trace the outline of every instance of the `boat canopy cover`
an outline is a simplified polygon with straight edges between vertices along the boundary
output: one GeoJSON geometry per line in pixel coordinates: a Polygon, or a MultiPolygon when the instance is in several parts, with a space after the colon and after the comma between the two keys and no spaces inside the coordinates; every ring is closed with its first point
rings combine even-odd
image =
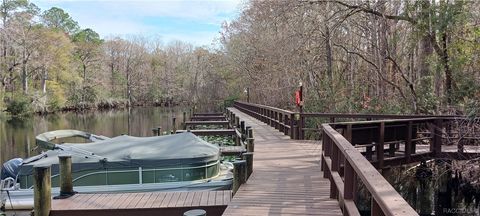
{"type": "Polygon", "coordinates": [[[150,137],[136,137],[124,135],[91,143],[83,143],[79,144],[67,143],[59,145],[53,150],[48,150],[41,156],[35,156],[40,159],[31,160],[26,159],[20,171],[20,175],[31,175],[34,166],[52,166],[52,172],[58,171],[58,165],[59,161],[58,156],[68,154],[72,155],[72,170],[77,171],[104,168],[115,168],[142,167],[147,168],[151,167],[172,166],[203,164],[219,159],[220,151],[218,147],[207,142],[189,132],[171,135],[150,137]]]}

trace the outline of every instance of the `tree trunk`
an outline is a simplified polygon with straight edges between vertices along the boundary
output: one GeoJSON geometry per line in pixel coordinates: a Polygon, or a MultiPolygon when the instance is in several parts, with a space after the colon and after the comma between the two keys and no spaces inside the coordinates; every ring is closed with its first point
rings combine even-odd
{"type": "Polygon", "coordinates": [[[325,23],[325,45],[326,51],[327,69],[327,76],[328,76],[331,89],[333,89],[333,66],[332,64],[333,54],[331,46],[331,40],[329,27],[327,23],[325,23]]]}
{"type": "Polygon", "coordinates": [[[43,69],[42,84],[42,91],[45,95],[47,88],[47,83],[48,75],[48,71],[45,69],[43,69]]]}
{"type": "Polygon", "coordinates": [[[443,51],[442,54],[442,59],[445,75],[445,94],[447,98],[447,105],[451,105],[452,101],[452,73],[451,69],[449,65],[448,44],[448,36],[446,31],[444,31],[442,35],[442,47],[443,51]]]}

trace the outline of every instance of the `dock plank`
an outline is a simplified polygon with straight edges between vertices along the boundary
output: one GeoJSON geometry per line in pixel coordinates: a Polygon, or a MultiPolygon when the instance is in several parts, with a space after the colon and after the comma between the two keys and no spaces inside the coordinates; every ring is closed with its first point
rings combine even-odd
{"type": "Polygon", "coordinates": [[[253,172],[246,184],[242,185],[230,202],[223,215],[240,215],[328,215],[342,215],[338,202],[334,199],[329,199],[330,184],[328,180],[323,178],[323,174],[320,168],[321,142],[317,141],[293,140],[266,124],[234,108],[228,108],[238,117],[254,130],[254,140],[255,144],[254,161],[254,167],[253,172]]]}
{"type": "Polygon", "coordinates": [[[208,201],[209,193],[208,191],[202,191],[201,193],[201,197],[200,206],[206,206],[208,205],[208,201]]]}
{"type": "Polygon", "coordinates": [[[193,196],[192,206],[200,206],[201,196],[202,198],[202,193],[197,191],[198,192],[194,192],[194,198],[193,196]]]}
{"type": "Polygon", "coordinates": [[[149,212],[156,215],[163,215],[162,212],[169,216],[175,212],[175,216],[179,212],[183,212],[196,207],[208,209],[214,215],[219,215],[226,207],[229,200],[225,201],[223,195],[232,193],[229,189],[228,191],[192,191],[170,192],[154,192],[120,193],[79,194],[66,199],[52,201],[52,216],[67,215],[110,215],[121,212],[132,212],[137,211],[142,214],[149,212]]]}
{"type": "Polygon", "coordinates": [[[161,203],[162,203],[166,196],[166,193],[159,193],[159,196],[157,196],[151,207],[152,208],[156,208],[160,207],[161,203]]]}
{"type": "Polygon", "coordinates": [[[167,205],[167,207],[175,207],[178,202],[180,196],[180,192],[174,192],[174,195],[173,193],[171,200],[170,198],[170,202],[167,205]]]}
{"type": "Polygon", "coordinates": [[[215,205],[222,205],[223,203],[223,198],[224,200],[223,195],[224,195],[223,191],[216,191],[215,205]]]}
{"type": "Polygon", "coordinates": [[[192,192],[193,193],[188,193],[186,199],[184,203],[184,207],[185,206],[189,207],[192,206],[193,199],[194,197],[194,193],[192,192]]]}
{"type": "Polygon", "coordinates": [[[208,206],[212,206],[215,205],[216,197],[216,191],[209,191],[208,200],[207,204],[208,206]]]}
{"type": "Polygon", "coordinates": [[[159,207],[164,207],[164,208],[168,206],[169,203],[172,198],[174,193],[167,193],[165,197],[162,202],[161,202],[159,207]]]}

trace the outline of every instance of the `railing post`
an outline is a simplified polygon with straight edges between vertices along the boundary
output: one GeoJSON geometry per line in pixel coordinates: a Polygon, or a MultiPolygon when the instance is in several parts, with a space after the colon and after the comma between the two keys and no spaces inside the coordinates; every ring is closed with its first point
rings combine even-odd
{"type": "Polygon", "coordinates": [[[279,130],[280,132],[284,132],[283,119],[283,115],[282,113],[278,113],[278,120],[279,130]]]}
{"type": "Polygon", "coordinates": [[[354,145],[356,144],[352,143],[352,124],[348,124],[346,130],[345,138],[353,145],[354,145]]]}
{"type": "Polygon", "coordinates": [[[246,180],[248,180],[253,171],[253,152],[247,152],[242,155],[243,157],[242,159],[246,161],[246,180]]]}
{"type": "Polygon", "coordinates": [[[378,169],[382,169],[383,168],[384,158],[384,138],[385,126],[385,122],[382,121],[380,124],[379,131],[379,140],[376,147],[377,159],[378,165],[378,169]]]}
{"type": "Polygon", "coordinates": [[[433,129],[433,142],[431,147],[432,153],[433,151],[434,156],[436,156],[440,155],[441,151],[442,139],[442,119],[437,118],[434,120],[433,129]]]}
{"type": "Polygon", "coordinates": [[[375,199],[372,196],[371,201],[371,216],[385,216],[382,210],[375,199]]]}
{"type": "Polygon", "coordinates": [[[299,139],[303,140],[304,139],[305,139],[304,131],[303,128],[305,128],[305,118],[300,112],[300,118],[299,133],[299,139]]]}
{"type": "MultiPolygon", "coordinates": [[[[330,158],[331,158],[332,165],[331,166],[331,172],[338,172],[339,168],[339,160],[340,156],[339,154],[339,150],[336,145],[332,145],[332,154],[330,158]]],[[[338,194],[337,185],[336,185],[332,175],[330,175],[330,198],[337,198],[338,194]]]]}
{"type": "Polygon", "coordinates": [[[347,200],[353,200],[355,195],[355,187],[354,185],[356,184],[355,179],[355,172],[351,165],[349,161],[345,159],[344,164],[345,164],[344,171],[344,199],[347,200]]]}
{"type": "Polygon", "coordinates": [[[34,212],[35,216],[49,216],[51,208],[51,170],[50,166],[34,166],[34,187],[33,185],[34,191],[34,212]]]}
{"type": "Polygon", "coordinates": [[[280,114],[277,110],[275,113],[276,113],[276,123],[275,121],[276,125],[276,129],[280,131],[281,132],[282,132],[281,129],[281,123],[280,125],[281,121],[280,114]]]}
{"type": "Polygon", "coordinates": [[[289,122],[290,127],[289,134],[291,139],[295,139],[294,132],[294,121],[295,117],[293,113],[291,115],[290,113],[289,122]]]}
{"type": "Polygon", "coordinates": [[[412,131],[413,125],[412,121],[408,121],[407,128],[407,135],[405,145],[405,155],[406,161],[408,164],[411,160],[412,148],[412,131]]]}
{"type": "Polygon", "coordinates": [[[74,195],[76,193],[73,189],[72,168],[72,162],[71,155],[62,155],[58,156],[59,160],[60,178],[60,195],[54,198],[57,199],[62,199],[67,198],[74,195]]]}
{"type": "Polygon", "coordinates": [[[232,191],[233,195],[235,195],[239,188],[241,184],[243,184],[245,181],[245,171],[246,161],[242,160],[238,160],[233,162],[234,167],[233,172],[233,178],[232,191]]]}
{"type": "Polygon", "coordinates": [[[335,123],[335,117],[330,117],[330,123],[335,123]]]}

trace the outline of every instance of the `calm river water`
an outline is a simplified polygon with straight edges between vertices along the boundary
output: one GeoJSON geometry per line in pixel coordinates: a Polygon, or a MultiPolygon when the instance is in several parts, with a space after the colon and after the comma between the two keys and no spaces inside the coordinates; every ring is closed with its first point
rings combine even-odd
{"type": "Polygon", "coordinates": [[[10,119],[0,116],[0,161],[2,164],[6,161],[12,158],[19,157],[23,158],[36,155],[36,152],[31,150],[35,147],[35,136],[47,131],[63,129],[74,129],[89,132],[94,134],[112,137],[124,134],[128,134],[134,136],[151,136],[153,127],[161,126],[163,132],[172,128],[172,117],[176,115],[177,121],[177,129],[182,121],[184,111],[188,113],[188,108],[140,107],[135,107],[130,109],[102,111],[92,111],[81,113],[76,113],[72,112],[52,114],[44,116],[34,116],[23,119],[10,119]]]}

